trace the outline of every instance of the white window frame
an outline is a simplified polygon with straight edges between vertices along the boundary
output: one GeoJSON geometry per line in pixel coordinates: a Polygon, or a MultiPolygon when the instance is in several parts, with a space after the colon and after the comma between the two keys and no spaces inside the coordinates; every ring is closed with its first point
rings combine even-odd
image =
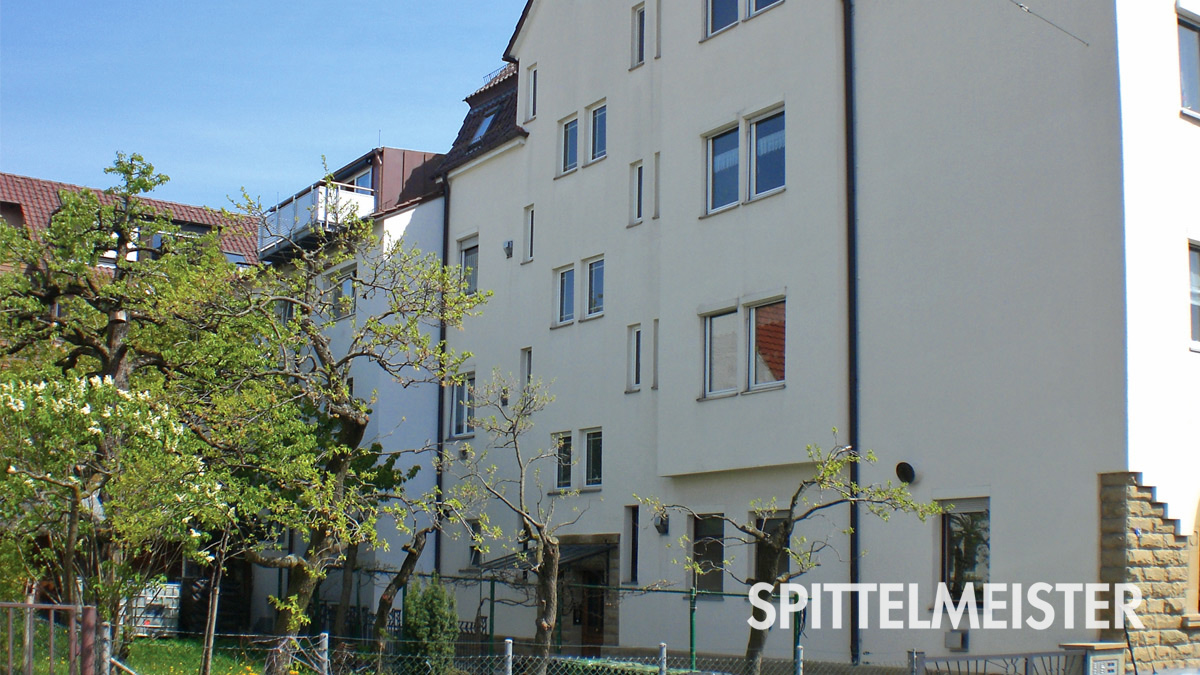
{"type": "Polygon", "coordinates": [[[757,0],[747,0],[747,17],[752,17],[767,11],[783,3],[784,0],[766,0],[767,4],[761,7],[756,8],[755,5],[757,0]]]}
{"type": "Polygon", "coordinates": [[[531,204],[524,209],[523,221],[522,262],[529,262],[534,259],[535,247],[535,218],[536,212],[534,204],[531,204]]]}
{"type": "Polygon", "coordinates": [[[1188,250],[1189,260],[1189,317],[1191,349],[1195,351],[1200,351],[1200,333],[1193,317],[1200,311],[1200,242],[1189,242],[1188,250]]]}
{"type": "Polygon", "coordinates": [[[633,324],[627,328],[627,378],[626,391],[631,393],[641,391],[644,374],[644,363],[645,357],[642,328],[641,324],[633,324]]]}
{"type": "Polygon", "coordinates": [[[555,300],[554,313],[554,325],[567,325],[574,322],[576,313],[576,292],[575,265],[571,264],[554,270],[554,296],[555,300]],[[570,289],[564,289],[564,275],[570,273],[571,282],[570,289]],[[571,305],[571,311],[569,315],[564,312],[564,303],[569,298],[571,305]]]}
{"type": "Polygon", "coordinates": [[[645,169],[643,160],[639,160],[631,164],[630,175],[630,225],[636,225],[644,222],[645,204],[645,169]]]}
{"type": "Polygon", "coordinates": [[[467,281],[465,292],[471,294],[478,292],[479,288],[478,277],[480,245],[478,235],[474,235],[463,239],[458,242],[459,254],[459,264],[463,274],[463,278],[467,281]],[[471,266],[467,264],[468,253],[474,248],[475,265],[471,266]]]}
{"type": "Polygon", "coordinates": [[[786,383],[786,326],[787,320],[786,297],[776,297],[746,306],[747,322],[746,320],[747,334],[746,350],[747,360],[747,391],[751,391],[781,387],[786,383]],[[784,321],[785,330],[784,347],[784,377],[770,382],[756,383],[756,357],[755,350],[757,335],[756,317],[757,311],[764,307],[772,306],[777,304],[783,304],[785,316],[784,321]]]}
{"type": "Polygon", "coordinates": [[[571,430],[551,434],[554,449],[555,465],[555,487],[559,490],[570,490],[573,484],[573,468],[574,462],[573,449],[573,438],[571,430]],[[566,453],[564,458],[563,447],[563,441],[566,441],[566,453]]]}
{"type": "Polygon", "coordinates": [[[607,108],[606,101],[601,101],[586,108],[588,127],[588,164],[597,162],[607,157],[607,108]],[[597,147],[597,133],[603,133],[603,147],[597,147]],[[600,122],[596,123],[599,115],[600,122]]]}
{"type": "Polygon", "coordinates": [[[568,118],[562,120],[559,126],[560,151],[559,156],[559,166],[561,176],[579,169],[579,119],[577,115],[573,115],[568,118]]]}
{"type": "Polygon", "coordinates": [[[1192,117],[1200,117],[1200,21],[1180,14],[1178,18],[1178,24],[1180,67],[1180,101],[1181,111],[1185,114],[1192,117]],[[1184,71],[1184,59],[1190,57],[1185,54],[1185,46],[1183,40],[1185,32],[1195,33],[1198,54],[1193,54],[1189,56],[1197,60],[1197,69],[1195,81],[1188,81],[1184,79],[1186,75],[1184,71]],[[1196,100],[1190,102],[1183,96],[1189,85],[1196,100]]]}
{"type": "Polygon", "coordinates": [[[536,118],[537,114],[538,80],[538,69],[536,63],[527,69],[526,86],[527,91],[526,106],[526,121],[530,121],[536,118]]]}
{"type": "Polygon", "coordinates": [[[643,3],[634,7],[632,11],[632,21],[631,32],[632,36],[631,53],[631,69],[644,64],[646,52],[646,5],[643,3]]]}
{"type": "Polygon", "coordinates": [[[523,388],[527,386],[532,382],[533,350],[532,346],[521,349],[520,355],[520,384],[523,388]]]}
{"type": "MultiPolygon", "coordinates": [[[[738,383],[741,378],[735,373],[732,386],[721,389],[712,389],[713,367],[713,344],[712,340],[713,320],[727,317],[731,317],[734,321],[735,329],[735,342],[740,340],[740,332],[735,328],[738,324],[738,311],[736,306],[711,312],[702,316],[703,326],[703,385],[702,389],[704,398],[724,396],[737,393],[739,389],[738,383]]],[[[740,345],[735,344],[733,359],[735,369],[741,368],[739,364],[741,360],[737,356],[740,351],[740,345]]]]}
{"type": "Polygon", "coordinates": [[[786,189],[786,134],[787,128],[785,111],[781,106],[747,120],[748,130],[748,138],[747,149],[749,170],[747,180],[749,195],[747,201],[767,196],[786,189]],[[757,186],[757,171],[760,158],[759,147],[758,128],[761,123],[775,119],[777,117],[782,117],[784,126],[783,130],[784,138],[783,158],[784,164],[784,175],[782,184],[761,190],[757,186]]]}
{"type": "Polygon", "coordinates": [[[331,319],[336,321],[354,316],[356,312],[357,298],[354,282],[354,278],[356,274],[356,265],[349,265],[330,273],[326,276],[330,297],[330,306],[333,312],[331,319]],[[346,297],[348,283],[351,301],[349,307],[344,309],[340,306],[342,298],[346,297]]]}
{"type": "Polygon", "coordinates": [[[583,266],[587,273],[585,298],[586,302],[585,313],[585,318],[595,318],[604,315],[605,301],[604,277],[605,263],[603,255],[583,261],[583,266]],[[592,306],[596,288],[596,273],[599,269],[599,301],[598,306],[592,306]]]}
{"type": "Polygon", "coordinates": [[[704,33],[705,38],[711,37],[737,26],[741,18],[741,6],[742,0],[733,0],[736,6],[734,18],[729,24],[716,28],[713,25],[713,8],[714,0],[705,0],[703,4],[703,9],[704,13],[703,17],[704,33]]]}
{"type": "Polygon", "coordinates": [[[706,189],[705,194],[705,212],[709,214],[717,213],[735,207],[740,203],[741,187],[741,159],[742,145],[739,127],[735,124],[721,128],[707,135],[704,140],[706,145],[705,158],[706,189]],[[733,200],[718,205],[714,203],[714,179],[716,172],[713,167],[715,158],[714,147],[716,140],[730,135],[737,143],[734,153],[737,164],[733,169],[733,174],[738,185],[733,200]]]}
{"type": "Polygon", "coordinates": [[[454,384],[451,388],[451,423],[450,434],[451,438],[466,438],[474,435],[474,427],[472,421],[474,414],[474,390],[476,379],[474,372],[467,372],[462,374],[462,381],[454,384]]]}
{"type": "Polygon", "coordinates": [[[584,443],[584,486],[588,488],[598,488],[602,486],[603,482],[603,432],[600,427],[580,430],[584,443]],[[598,439],[599,445],[597,455],[593,457],[593,447],[591,442],[594,437],[598,439]],[[598,467],[597,475],[592,476],[592,469],[593,459],[597,459],[598,467]]]}

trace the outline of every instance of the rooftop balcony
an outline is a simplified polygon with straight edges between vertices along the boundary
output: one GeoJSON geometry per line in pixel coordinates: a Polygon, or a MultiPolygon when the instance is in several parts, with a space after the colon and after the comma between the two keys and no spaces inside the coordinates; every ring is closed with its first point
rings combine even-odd
{"type": "Polygon", "coordinates": [[[284,255],[287,249],[296,246],[302,247],[310,243],[318,232],[324,229],[335,228],[347,218],[353,216],[366,217],[375,211],[375,196],[372,188],[335,182],[317,184],[270,209],[259,229],[258,244],[261,259],[267,260],[284,255]]]}

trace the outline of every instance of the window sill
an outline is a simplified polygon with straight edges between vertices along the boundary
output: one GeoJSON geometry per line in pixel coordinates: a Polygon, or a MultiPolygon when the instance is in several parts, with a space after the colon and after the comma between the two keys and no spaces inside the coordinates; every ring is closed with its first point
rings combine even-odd
{"type": "Polygon", "coordinates": [[[645,65],[645,61],[643,60],[642,62],[636,63],[632,65],[629,69],[630,73],[631,72],[640,68],[645,65]]]}
{"type": "Polygon", "coordinates": [[[1183,107],[1180,112],[1181,117],[1188,121],[1195,123],[1200,124],[1200,111],[1193,111],[1183,107]]]}
{"type": "Polygon", "coordinates": [[[573,325],[576,321],[573,319],[550,324],[550,329],[552,330],[561,328],[573,325]]]}
{"type": "Polygon", "coordinates": [[[475,432],[465,434],[457,435],[453,435],[448,436],[447,441],[456,441],[472,439],[475,437],[475,432]]]}
{"type": "Polygon", "coordinates": [[[743,395],[752,394],[781,390],[786,388],[786,382],[781,381],[776,383],[757,385],[742,392],[743,395]]]}
{"type": "Polygon", "coordinates": [[[558,173],[553,180],[556,180],[571,175],[579,170],[578,166],[569,169],[563,170],[558,173]]]}
{"type": "Polygon", "coordinates": [[[608,155],[606,154],[591,159],[583,165],[583,169],[599,163],[606,159],[608,155]]]}
{"type": "Polygon", "coordinates": [[[744,203],[747,204],[754,203],[782,193],[786,191],[786,185],[784,185],[755,195],[747,199],[744,203]]]}
{"type": "Polygon", "coordinates": [[[1190,351],[1197,353],[1200,353],[1200,342],[1192,341],[1189,347],[1190,351]]]}
{"type": "Polygon", "coordinates": [[[641,390],[641,386],[633,388],[628,388],[624,390],[625,395],[626,394],[632,394],[639,393],[641,390]]]}
{"type": "Polygon", "coordinates": [[[702,220],[730,211],[739,207],[741,203],[737,202],[734,202],[727,205],[725,205],[713,210],[707,211],[698,218],[702,220]]]}
{"type": "Polygon", "coordinates": [[[1200,629],[1200,613],[1194,613],[1190,614],[1184,614],[1182,622],[1182,628],[1186,630],[1193,630],[1200,629]]]}
{"type": "Polygon", "coordinates": [[[644,223],[644,219],[638,219],[630,222],[626,225],[627,229],[639,226],[644,223]]]}
{"type": "Polygon", "coordinates": [[[580,323],[598,319],[603,318],[605,312],[601,311],[594,314],[587,315],[579,319],[580,323]]]}
{"type": "Polygon", "coordinates": [[[739,391],[734,390],[730,391],[709,393],[695,399],[700,402],[705,401],[722,399],[735,397],[739,395],[739,391]]]}
{"type": "Polygon", "coordinates": [[[525,265],[533,262],[534,258],[528,258],[520,261],[520,265],[525,265]]]}
{"type": "Polygon", "coordinates": [[[582,487],[577,491],[581,494],[586,493],[599,493],[602,489],[602,485],[591,485],[582,487]]]}

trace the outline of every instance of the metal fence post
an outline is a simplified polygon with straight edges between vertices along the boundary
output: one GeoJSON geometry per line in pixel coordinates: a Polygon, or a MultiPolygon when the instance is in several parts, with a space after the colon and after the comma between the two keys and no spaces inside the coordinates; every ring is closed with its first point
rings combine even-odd
{"type": "Polygon", "coordinates": [[[110,666],[112,655],[112,627],[109,622],[105,622],[101,625],[100,634],[101,645],[100,654],[100,660],[98,672],[104,675],[108,675],[111,670],[110,666]]]}
{"type": "Polygon", "coordinates": [[[803,663],[804,659],[803,654],[804,650],[803,645],[797,644],[795,650],[795,675],[803,675],[803,663]]]}
{"type": "Polygon", "coordinates": [[[920,651],[912,650],[907,651],[908,657],[909,675],[924,675],[925,667],[925,653],[920,651]]]}
{"type": "Polygon", "coordinates": [[[659,646],[659,657],[658,661],[659,669],[659,675],[667,675],[667,644],[663,641],[659,646]]]}
{"type": "Polygon", "coordinates": [[[329,675],[330,668],[329,651],[329,636],[328,632],[323,632],[319,634],[318,643],[318,663],[320,675],[329,675]]]}
{"type": "Polygon", "coordinates": [[[97,611],[95,607],[87,606],[83,608],[80,629],[82,633],[79,640],[80,675],[97,675],[96,660],[97,611]]]}
{"type": "Polygon", "coordinates": [[[513,638],[505,638],[504,673],[506,675],[512,675],[513,671],[513,638]]]}

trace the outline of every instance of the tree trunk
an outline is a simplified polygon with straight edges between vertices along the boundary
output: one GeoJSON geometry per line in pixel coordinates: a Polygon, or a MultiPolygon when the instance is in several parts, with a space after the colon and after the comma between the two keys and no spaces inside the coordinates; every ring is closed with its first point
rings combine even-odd
{"type": "Polygon", "coordinates": [[[540,566],[537,572],[537,582],[535,590],[535,605],[537,609],[535,641],[535,656],[539,657],[535,675],[545,675],[547,670],[552,638],[557,621],[559,564],[560,556],[558,541],[547,541],[544,537],[541,543],[541,557],[540,566]]]}
{"type": "Polygon", "coordinates": [[[63,571],[62,575],[64,587],[60,593],[63,604],[74,606],[82,603],[77,596],[76,577],[76,550],[77,546],[80,504],[81,499],[78,488],[72,492],[69,512],[66,539],[64,543],[63,564],[63,571]]]}
{"type": "Polygon", "coordinates": [[[210,594],[206,617],[203,640],[202,657],[200,675],[211,675],[212,659],[219,607],[220,590],[228,546],[229,533],[227,529],[223,535],[218,554],[215,561],[216,565],[211,578],[210,594]]]}
{"type": "Polygon", "coordinates": [[[289,579],[285,599],[295,609],[280,609],[273,632],[279,637],[277,644],[268,655],[264,673],[268,675],[286,675],[297,648],[296,640],[302,624],[300,620],[307,608],[316,589],[319,579],[313,572],[308,562],[289,567],[289,579]]]}
{"type": "MultiPolygon", "coordinates": [[[[769,533],[770,539],[756,542],[758,549],[755,556],[754,575],[753,580],[757,582],[762,581],[772,583],[772,591],[777,592],[780,587],[780,577],[779,563],[781,555],[786,547],[784,543],[790,541],[791,528],[786,528],[786,533],[779,530],[769,533]]],[[[745,654],[745,675],[760,675],[761,671],[763,654],[768,633],[767,629],[758,629],[751,626],[745,654]]],[[[765,611],[755,605],[752,609],[752,617],[760,622],[765,618],[765,611]]]]}
{"type": "Polygon", "coordinates": [[[346,621],[352,594],[355,583],[355,573],[360,545],[356,543],[349,547],[343,566],[342,575],[342,584],[332,632],[335,637],[346,637],[346,621]]]}
{"type": "Polygon", "coordinates": [[[373,629],[373,634],[377,641],[377,648],[381,655],[385,647],[387,619],[393,605],[396,595],[401,588],[405,587],[412,574],[421,555],[427,539],[428,529],[419,529],[414,535],[412,542],[405,547],[407,554],[400,568],[390,581],[380,598],[375,617],[373,629]]]}

